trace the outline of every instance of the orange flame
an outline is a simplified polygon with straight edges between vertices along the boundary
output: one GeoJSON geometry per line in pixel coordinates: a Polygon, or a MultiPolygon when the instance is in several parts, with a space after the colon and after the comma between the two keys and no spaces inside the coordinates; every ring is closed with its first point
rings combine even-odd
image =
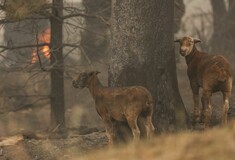
{"type": "MultiPolygon", "coordinates": [[[[50,28],[48,28],[44,30],[43,29],[42,34],[41,32],[38,36],[38,43],[50,43],[51,33],[51,32],[50,28]]],[[[42,53],[44,56],[45,57],[48,59],[50,58],[50,50],[49,46],[41,46],[43,47],[39,47],[39,53],[42,53]]],[[[35,48],[32,53],[32,58],[31,63],[34,63],[32,64],[36,63],[37,59],[38,61],[37,51],[35,48]]]]}

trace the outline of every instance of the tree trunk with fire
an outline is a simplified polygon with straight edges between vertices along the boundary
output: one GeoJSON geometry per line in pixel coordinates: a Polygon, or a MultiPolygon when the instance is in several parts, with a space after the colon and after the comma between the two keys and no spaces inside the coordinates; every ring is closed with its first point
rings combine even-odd
{"type": "Polygon", "coordinates": [[[53,0],[53,4],[52,13],[53,15],[50,20],[51,24],[51,47],[50,45],[51,55],[50,57],[51,61],[51,67],[52,65],[51,72],[51,128],[55,128],[59,131],[63,130],[65,127],[65,112],[64,91],[64,65],[63,58],[62,45],[63,47],[62,40],[62,21],[60,18],[62,15],[63,0],[53,0]]]}
{"type": "Polygon", "coordinates": [[[155,102],[154,105],[154,112],[153,121],[154,125],[158,131],[166,131],[183,128],[186,128],[186,111],[180,95],[179,93],[177,81],[173,38],[174,14],[174,1],[156,0],[151,0],[147,2],[144,0],[113,0],[112,7],[111,29],[112,33],[110,58],[109,81],[109,86],[122,86],[141,85],[149,89],[153,96],[155,102]]]}

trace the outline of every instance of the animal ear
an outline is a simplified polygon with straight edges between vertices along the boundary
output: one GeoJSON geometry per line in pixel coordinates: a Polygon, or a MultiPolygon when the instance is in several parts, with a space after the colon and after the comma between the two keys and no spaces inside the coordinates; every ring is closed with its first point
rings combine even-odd
{"type": "Polygon", "coordinates": [[[201,40],[200,39],[194,38],[193,42],[196,43],[201,42],[201,40]]]}
{"type": "Polygon", "coordinates": [[[178,39],[174,40],[174,42],[180,42],[181,40],[182,39],[178,39]]]}

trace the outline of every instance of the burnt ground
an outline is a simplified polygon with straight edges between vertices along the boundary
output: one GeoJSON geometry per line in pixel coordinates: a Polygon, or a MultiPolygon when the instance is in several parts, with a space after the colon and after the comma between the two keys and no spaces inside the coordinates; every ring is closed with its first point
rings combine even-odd
{"type": "Polygon", "coordinates": [[[104,131],[97,131],[99,132],[94,132],[83,135],[75,134],[77,135],[70,136],[66,138],[50,139],[24,139],[13,145],[1,147],[0,150],[0,160],[55,160],[59,160],[70,159],[74,157],[78,157],[88,153],[94,150],[100,149],[105,147],[106,145],[107,147],[107,139],[106,135],[104,131]]]}
{"type": "MultiPolygon", "coordinates": [[[[0,133],[0,160],[49,160],[80,159],[79,157],[83,156],[93,151],[98,149],[102,149],[107,147],[107,138],[102,123],[94,109],[93,105],[94,105],[88,92],[84,91],[86,94],[85,96],[83,92],[78,93],[83,95],[83,99],[90,99],[86,105],[73,108],[69,108],[66,113],[68,117],[69,114],[70,119],[75,119],[68,122],[69,129],[68,130],[68,135],[66,138],[62,138],[48,139],[46,135],[41,137],[43,138],[26,135],[31,132],[36,133],[41,133],[40,128],[47,128],[43,126],[49,123],[48,119],[41,117],[49,117],[48,108],[41,113],[39,110],[35,111],[30,111],[36,113],[42,120],[43,125],[36,124],[29,119],[22,121],[20,121],[20,118],[28,114],[29,110],[18,114],[17,113],[18,119],[15,120],[16,122],[7,121],[8,128],[17,128],[17,130],[5,132],[4,134],[0,133]],[[1,146],[1,142],[3,141],[4,137],[7,139],[11,139],[11,137],[16,135],[23,136],[16,144],[12,144],[7,146],[1,146]],[[31,125],[31,131],[29,127],[25,127],[24,125],[20,125],[17,121],[24,123],[31,125]],[[79,121],[79,126],[75,123],[77,119],[73,117],[83,117],[77,121],[79,121]],[[36,127],[39,131],[35,131],[36,127]],[[29,132],[25,131],[29,129],[29,132]],[[28,133],[26,134],[20,134],[22,133],[28,133]]],[[[183,100],[188,112],[191,113],[193,104],[192,99],[192,95],[189,84],[186,74],[186,66],[184,62],[177,64],[177,72],[180,92],[183,100]]],[[[214,106],[213,113],[213,118],[212,125],[218,124],[220,120],[220,106],[222,102],[221,94],[217,93],[213,95],[212,104],[214,106]]],[[[234,90],[233,92],[231,102],[231,115],[235,116],[234,112],[235,101],[234,90]]],[[[6,131],[1,125],[2,121],[0,124],[0,132],[6,131]]],[[[16,115],[11,115],[6,118],[11,118],[16,115]]]]}

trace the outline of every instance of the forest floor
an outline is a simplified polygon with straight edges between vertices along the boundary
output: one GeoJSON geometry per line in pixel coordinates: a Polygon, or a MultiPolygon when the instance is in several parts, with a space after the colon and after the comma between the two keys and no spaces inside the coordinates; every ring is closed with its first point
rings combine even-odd
{"type": "Polygon", "coordinates": [[[56,139],[17,139],[19,140],[16,144],[2,147],[0,149],[0,160],[73,160],[92,160],[96,159],[111,160],[154,160],[158,159],[163,160],[180,160],[184,159],[191,160],[216,160],[214,159],[223,160],[232,160],[235,156],[235,124],[234,122],[223,128],[215,127],[205,131],[187,131],[170,134],[165,134],[159,135],[150,141],[148,141],[119,146],[112,148],[108,148],[107,143],[107,139],[103,131],[99,132],[99,131],[84,135],[79,135],[72,137],[56,139]]]}
{"type": "Polygon", "coordinates": [[[44,138],[35,138],[19,135],[3,138],[1,142],[0,141],[0,146],[3,145],[5,146],[0,147],[0,160],[61,160],[74,159],[72,158],[83,156],[88,153],[95,150],[103,148],[107,145],[107,139],[106,135],[104,131],[96,131],[84,135],[78,134],[69,136],[65,138],[56,138],[52,139],[44,138]]]}
{"type": "MultiPolygon", "coordinates": [[[[0,137],[0,160],[76,160],[85,159],[89,160],[98,159],[116,160],[120,159],[125,160],[159,159],[164,160],[172,159],[177,160],[185,159],[189,160],[218,159],[229,160],[235,158],[235,123],[232,122],[227,126],[223,128],[215,127],[203,132],[195,131],[190,130],[178,133],[157,135],[151,142],[141,142],[137,144],[131,144],[124,146],[120,146],[116,148],[109,149],[107,143],[107,138],[103,127],[97,119],[93,117],[90,109],[87,109],[90,115],[83,117],[87,121],[92,121],[88,117],[95,119],[96,123],[91,128],[88,123],[82,127],[69,129],[66,138],[58,138],[50,139],[42,133],[40,133],[35,137],[35,133],[25,132],[19,132],[16,134],[5,134],[5,136],[0,137]]],[[[182,63],[177,64],[177,72],[180,92],[185,105],[189,114],[192,112],[192,96],[188,80],[186,74],[186,67],[183,61],[182,63]]],[[[213,110],[213,127],[220,122],[220,107],[222,99],[220,94],[215,94],[212,100],[213,110]]],[[[234,108],[235,104],[234,91],[233,92],[230,105],[231,109],[230,117],[235,117],[235,112],[234,108]]],[[[40,115],[44,115],[38,112],[36,113],[40,115]]],[[[12,123],[8,123],[11,127],[12,123]]],[[[3,130],[1,127],[0,132],[3,130]]]]}

